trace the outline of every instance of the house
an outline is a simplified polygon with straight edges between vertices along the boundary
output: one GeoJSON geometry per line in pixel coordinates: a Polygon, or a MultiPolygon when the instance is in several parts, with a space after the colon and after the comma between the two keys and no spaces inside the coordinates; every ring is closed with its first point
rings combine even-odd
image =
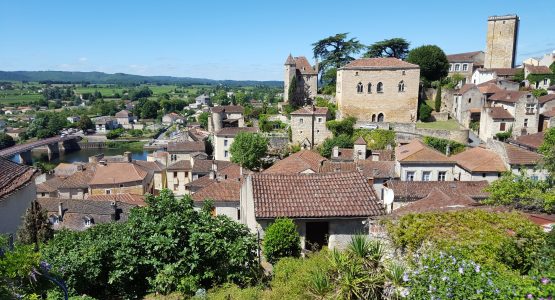
{"type": "Polygon", "coordinates": [[[69,123],[72,124],[80,121],[80,117],[78,116],[70,116],[66,118],[69,123]]]}
{"type": "Polygon", "coordinates": [[[170,156],[169,163],[173,163],[182,160],[189,160],[197,154],[201,153],[205,153],[206,149],[205,141],[184,141],[182,142],[169,142],[167,145],[167,151],[170,156]]]}
{"type": "Polygon", "coordinates": [[[305,98],[313,99],[316,97],[318,86],[317,87],[318,77],[318,65],[313,67],[305,56],[294,57],[290,54],[287,58],[284,64],[285,69],[284,72],[284,89],[283,98],[285,103],[287,103],[293,99],[289,99],[289,91],[292,80],[296,80],[297,92],[301,92],[305,98]]]}
{"type": "Polygon", "coordinates": [[[195,104],[196,108],[199,108],[203,106],[207,106],[211,105],[211,99],[208,95],[202,94],[204,95],[200,95],[195,98],[195,104]]]}
{"type": "Polygon", "coordinates": [[[117,124],[123,127],[124,127],[133,123],[134,123],[134,120],[133,115],[130,111],[126,110],[121,110],[115,114],[115,116],[117,124]]]}
{"type": "Polygon", "coordinates": [[[144,168],[136,164],[129,162],[116,162],[110,163],[102,162],[97,164],[93,176],[89,182],[89,195],[116,194],[126,193],[138,195],[143,195],[147,193],[154,194],[153,179],[153,171],[144,169],[144,168]]]}
{"type": "Polygon", "coordinates": [[[537,151],[542,144],[544,140],[544,132],[538,132],[538,133],[526,135],[522,135],[513,139],[508,139],[507,142],[518,147],[523,148],[530,151],[537,152],[537,151]]]}
{"type": "Polygon", "coordinates": [[[292,142],[295,144],[299,144],[304,149],[310,149],[322,143],[327,138],[333,134],[326,128],[326,121],[330,119],[328,108],[318,107],[311,106],[313,107],[303,107],[291,113],[291,126],[292,142]]]}
{"type": "Polygon", "coordinates": [[[471,82],[471,78],[475,70],[483,67],[484,63],[485,53],[482,51],[476,51],[472,52],[468,52],[464,53],[454,54],[447,55],[447,59],[449,63],[449,76],[452,76],[456,74],[463,76],[462,86],[463,85],[471,82]]]}
{"type": "Polygon", "coordinates": [[[216,179],[211,183],[194,193],[192,197],[196,207],[202,207],[205,201],[208,200],[212,201],[212,216],[222,215],[226,216],[235,221],[240,221],[241,216],[240,207],[240,201],[241,181],[238,179],[216,179]]]}
{"type": "Polygon", "coordinates": [[[243,169],[238,165],[227,161],[205,160],[194,160],[193,169],[193,181],[185,185],[188,193],[193,194],[197,192],[201,189],[215,182],[229,179],[234,180],[239,180],[243,175],[243,169]]]}
{"type": "Polygon", "coordinates": [[[476,84],[481,84],[493,80],[506,80],[511,81],[514,79],[518,72],[522,70],[521,68],[492,68],[488,69],[480,68],[474,71],[471,78],[471,83],[476,84]]]}
{"type": "Polygon", "coordinates": [[[540,131],[544,131],[550,128],[555,127],[555,94],[547,94],[549,95],[540,96],[538,99],[540,115],[540,131]]]}
{"type": "Polygon", "coordinates": [[[480,122],[480,117],[481,109],[485,102],[486,97],[482,93],[478,87],[474,84],[465,84],[459,89],[454,93],[454,99],[452,111],[452,115],[460,124],[466,128],[470,128],[470,124],[473,122],[480,122]]]}
{"type": "Polygon", "coordinates": [[[397,147],[395,151],[396,162],[396,174],[398,174],[402,181],[454,181],[454,175],[455,161],[442,153],[428,146],[419,140],[416,139],[408,144],[397,147]]]}
{"type": "Polygon", "coordinates": [[[338,146],[334,146],[332,150],[331,159],[333,161],[348,161],[365,160],[367,157],[367,144],[365,140],[360,136],[354,143],[353,149],[347,148],[339,148],[338,146]]]}
{"type": "Polygon", "coordinates": [[[183,124],[185,123],[185,118],[178,114],[174,112],[167,114],[162,117],[162,122],[164,125],[183,124]]]}
{"type": "Polygon", "coordinates": [[[208,122],[208,131],[211,133],[217,132],[223,128],[232,127],[244,127],[244,107],[237,105],[230,105],[228,106],[219,106],[211,108],[209,117],[208,122]]]}
{"type": "Polygon", "coordinates": [[[116,129],[118,126],[117,122],[112,117],[106,116],[102,116],[100,117],[94,118],[95,127],[97,133],[105,133],[109,131],[109,130],[116,129]]]}
{"type": "Polygon", "coordinates": [[[539,180],[545,180],[548,176],[548,172],[540,167],[539,166],[543,159],[543,155],[506,143],[489,139],[487,142],[488,147],[500,155],[507,169],[515,175],[520,175],[522,171],[525,176],[539,180]]]}
{"type": "Polygon", "coordinates": [[[231,157],[230,148],[237,134],[241,132],[257,133],[259,128],[251,127],[226,127],[221,129],[214,134],[214,158],[217,160],[223,160],[230,161],[231,157]]]}
{"type": "Polygon", "coordinates": [[[5,129],[5,133],[10,136],[15,140],[19,140],[20,139],[20,135],[26,132],[27,131],[23,128],[17,128],[9,127],[5,129]]]}
{"type": "Polygon", "coordinates": [[[480,147],[476,147],[475,148],[471,148],[450,157],[456,162],[455,171],[455,179],[459,181],[481,181],[485,180],[491,183],[501,177],[502,173],[508,171],[501,157],[494,151],[480,147]]]}
{"type": "Polygon", "coordinates": [[[536,89],[545,89],[549,88],[552,84],[551,80],[553,73],[548,66],[537,66],[525,64],[524,67],[524,77],[526,80],[526,86],[536,89]]]}
{"type": "Polygon", "coordinates": [[[172,164],[167,167],[167,176],[166,174],[167,182],[167,187],[176,195],[181,196],[187,194],[186,185],[187,184],[192,181],[192,171],[191,160],[178,160],[172,164]]]}
{"type": "Polygon", "coordinates": [[[294,153],[287,157],[276,162],[270,167],[262,172],[264,173],[271,174],[299,174],[318,173],[322,165],[326,160],[326,159],[316,152],[312,150],[301,150],[301,151],[294,153]]]}
{"type": "Polygon", "coordinates": [[[33,168],[15,163],[0,156],[0,220],[0,233],[8,234],[9,233],[15,233],[20,225],[22,217],[25,213],[30,204],[36,198],[36,188],[34,180],[37,171],[33,168]]]}
{"type": "Polygon", "coordinates": [[[385,214],[384,207],[377,198],[374,191],[363,174],[357,172],[348,173],[292,174],[276,174],[258,173],[247,176],[241,187],[240,202],[240,222],[247,225],[252,232],[259,232],[263,237],[265,229],[277,218],[287,217],[294,220],[301,238],[301,246],[305,249],[319,248],[326,245],[330,248],[343,247],[348,243],[353,235],[369,231],[368,227],[373,219],[385,214]]]}
{"type": "Polygon", "coordinates": [[[192,167],[192,180],[195,180],[207,175],[208,175],[213,171],[217,173],[230,166],[239,167],[239,165],[234,164],[228,161],[218,160],[210,160],[194,159],[192,167]]]}
{"type": "Polygon", "coordinates": [[[164,188],[168,186],[167,183],[166,168],[166,164],[159,161],[152,161],[134,160],[133,163],[143,168],[144,169],[153,173],[153,183],[154,195],[159,195],[160,191],[164,188]]]}
{"type": "Polygon", "coordinates": [[[420,66],[394,58],[363,58],[352,61],[337,70],[337,78],[336,97],[340,119],[351,115],[364,122],[394,122],[409,123],[416,122],[419,90],[420,66]]]}

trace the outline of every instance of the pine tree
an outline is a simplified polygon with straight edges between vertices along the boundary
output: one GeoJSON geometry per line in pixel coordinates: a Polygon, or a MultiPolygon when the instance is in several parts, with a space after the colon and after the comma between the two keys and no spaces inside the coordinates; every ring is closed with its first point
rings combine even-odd
{"type": "Polygon", "coordinates": [[[440,112],[441,106],[441,100],[442,96],[441,94],[442,92],[441,85],[439,85],[438,88],[435,99],[435,110],[436,112],[440,112]]]}
{"type": "Polygon", "coordinates": [[[23,218],[23,223],[19,229],[17,235],[20,242],[24,244],[35,244],[36,251],[38,249],[38,244],[43,243],[49,240],[53,235],[53,230],[50,223],[48,222],[47,213],[40,205],[37,201],[33,201],[30,206],[27,210],[23,218]]]}

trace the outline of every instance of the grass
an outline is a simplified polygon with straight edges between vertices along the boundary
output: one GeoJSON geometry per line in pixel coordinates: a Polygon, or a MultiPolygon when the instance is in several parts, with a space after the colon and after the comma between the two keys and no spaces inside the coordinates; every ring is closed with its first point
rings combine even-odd
{"type": "Polygon", "coordinates": [[[420,129],[430,129],[455,130],[459,130],[460,126],[456,120],[452,119],[451,119],[447,121],[424,122],[416,123],[416,127],[420,129]]]}

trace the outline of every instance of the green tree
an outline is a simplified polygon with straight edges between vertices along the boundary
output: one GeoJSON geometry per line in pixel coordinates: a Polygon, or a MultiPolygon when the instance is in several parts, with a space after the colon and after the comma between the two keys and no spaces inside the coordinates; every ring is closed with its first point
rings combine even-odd
{"type": "Polygon", "coordinates": [[[301,249],[300,244],[300,236],[294,223],[291,219],[283,218],[278,218],[266,228],[263,245],[263,249],[265,257],[270,263],[274,264],[282,258],[287,257],[299,257],[301,249]]]}
{"type": "Polygon", "coordinates": [[[359,139],[357,138],[362,136],[366,142],[367,140],[367,148],[374,150],[380,150],[387,149],[389,145],[389,147],[394,148],[396,143],[395,142],[395,132],[392,130],[376,129],[372,130],[366,129],[356,129],[353,135],[353,140],[359,139]]]}
{"type": "Polygon", "coordinates": [[[420,105],[419,110],[419,120],[424,121],[428,121],[431,116],[431,114],[433,110],[431,107],[424,102],[423,101],[420,105]]]}
{"type": "Polygon", "coordinates": [[[251,170],[259,168],[261,165],[261,158],[266,155],[268,142],[266,138],[260,134],[248,132],[240,132],[235,138],[230,148],[231,161],[251,170]]]}
{"type": "Polygon", "coordinates": [[[437,89],[437,93],[436,93],[434,105],[435,105],[435,110],[436,112],[440,112],[441,108],[441,104],[442,92],[441,85],[439,85],[437,89]]]}
{"type": "Polygon", "coordinates": [[[427,145],[442,153],[446,153],[447,152],[447,148],[448,146],[450,150],[450,154],[453,155],[457,154],[465,150],[466,146],[465,145],[452,140],[428,136],[423,137],[423,142],[427,145]]]}
{"type": "Polygon", "coordinates": [[[23,217],[23,221],[17,233],[17,237],[18,241],[24,244],[34,244],[38,251],[38,245],[44,243],[53,237],[53,230],[48,219],[46,210],[43,209],[37,201],[33,201],[23,217]]]}
{"type": "Polygon", "coordinates": [[[15,145],[15,142],[12,137],[7,134],[3,133],[0,132],[0,150],[3,149],[10,147],[15,145]]]}
{"type": "Polygon", "coordinates": [[[367,51],[364,55],[364,57],[372,58],[379,57],[392,57],[400,59],[405,59],[408,53],[410,44],[409,42],[402,38],[393,38],[377,42],[369,46],[367,51]]]}
{"type": "Polygon", "coordinates": [[[544,140],[542,144],[538,150],[540,153],[544,155],[543,166],[545,169],[549,171],[551,177],[551,181],[554,182],[555,180],[555,128],[551,128],[544,132],[544,140]]]}
{"type": "Polygon", "coordinates": [[[86,131],[90,129],[95,129],[95,125],[94,125],[89,117],[85,115],[86,116],[82,116],[77,124],[77,127],[85,132],[86,131]]]}
{"type": "Polygon", "coordinates": [[[438,80],[447,76],[449,68],[449,63],[445,54],[441,48],[435,45],[425,45],[413,49],[409,52],[406,60],[411,63],[419,65],[421,72],[421,76],[429,83],[433,81],[438,80]]]}
{"type": "Polygon", "coordinates": [[[207,112],[203,112],[198,116],[198,120],[197,120],[200,124],[202,128],[207,129],[208,127],[208,119],[210,114],[207,112]]]}
{"type": "Polygon", "coordinates": [[[340,134],[342,135],[334,136],[335,137],[325,139],[321,146],[319,148],[319,153],[323,156],[328,158],[331,157],[333,149],[336,146],[340,148],[352,148],[354,144],[352,137],[346,134],[340,134]]]}
{"type": "Polygon", "coordinates": [[[354,131],[354,126],[356,123],[356,118],[354,117],[348,117],[342,120],[331,120],[326,122],[326,126],[333,134],[335,136],[343,135],[352,136],[354,131]]]}
{"type": "Polygon", "coordinates": [[[537,98],[539,98],[540,97],[548,94],[547,90],[543,89],[534,89],[536,90],[532,90],[532,94],[537,98]]]}

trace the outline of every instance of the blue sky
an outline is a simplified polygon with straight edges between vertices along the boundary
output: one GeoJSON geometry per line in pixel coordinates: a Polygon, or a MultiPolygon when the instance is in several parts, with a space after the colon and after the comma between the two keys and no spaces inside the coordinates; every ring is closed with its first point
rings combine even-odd
{"type": "Polygon", "coordinates": [[[284,0],[276,1],[185,1],[99,0],[91,1],[71,0],[34,1],[2,0],[0,12],[0,70],[51,70],[120,72],[144,75],[166,75],[223,79],[282,80],[283,62],[288,54],[312,56],[312,42],[336,33],[347,32],[366,44],[392,37],[403,37],[410,41],[412,46],[437,43],[447,53],[484,50],[487,16],[517,13],[521,19],[518,49],[518,61],[555,50],[555,35],[552,31],[555,6],[553,0],[537,0],[532,2],[520,0],[479,0],[453,1],[449,0],[417,1],[410,0],[386,1],[327,1],[284,0]]]}

